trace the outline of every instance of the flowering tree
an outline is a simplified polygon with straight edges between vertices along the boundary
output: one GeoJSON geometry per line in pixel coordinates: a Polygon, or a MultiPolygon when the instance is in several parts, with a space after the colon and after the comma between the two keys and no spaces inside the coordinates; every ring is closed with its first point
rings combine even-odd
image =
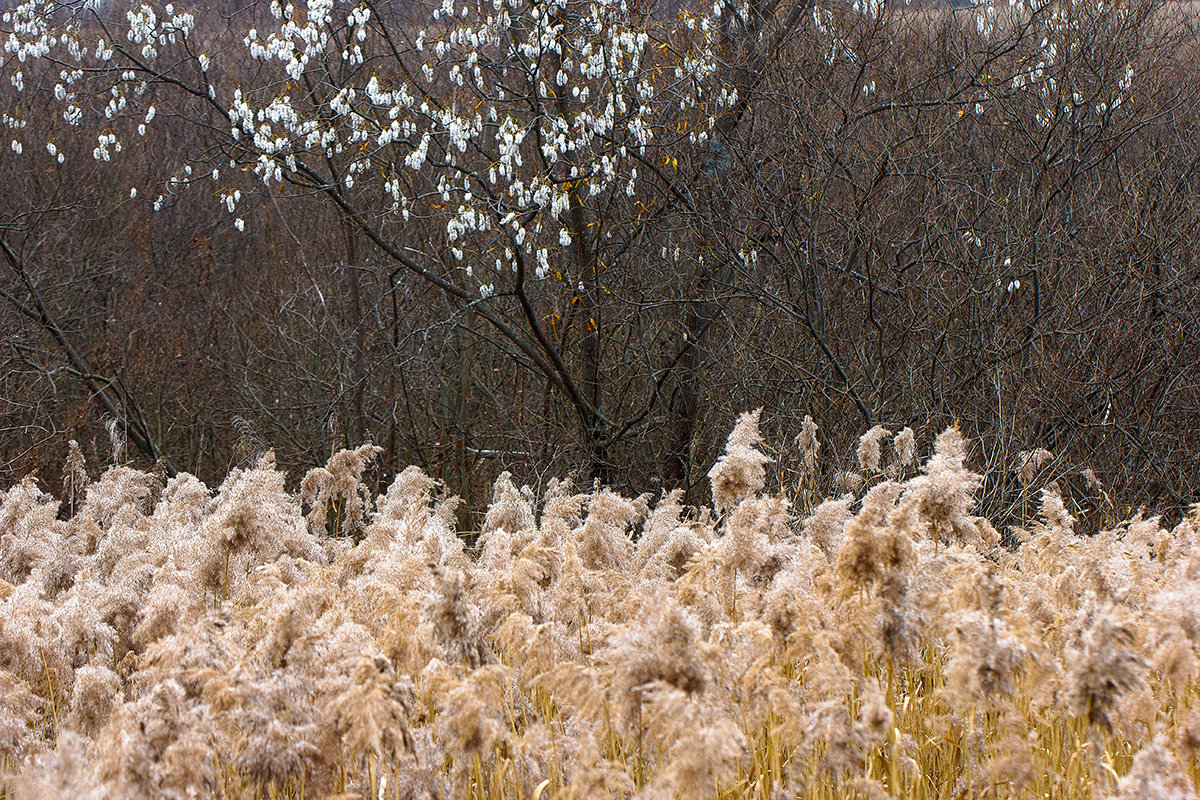
{"type": "Polygon", "coordinates": [[[237,230],[247,232],[245,210],[264,196],[312,195],[336,208],[346,228],[375,246],[395,266],[440,289],[455,314],[470,311],[485,319],[497,344],[548,382],[573,408],[595,472],[602,473],[610,445],[631,434],[659,400],[660,389],[694,344],[677,324],[637,335],[655,363],[613,381],[606,378],[606,353],[628,313],[601,301],[617,287],[645,290],[633,260],[674,263],[681,247],[646,255],[645,228],[671,214],[701,214],[692,180],[681,179],[680,160],[703,164],[710,138],[738,111],[738,88],[718,66],[740,37],[761,31],[764,10],[743,7],[737,26],[722,20],[720,4],[706,14],[681,13],[669,23],[622,0],[471,0],[424,9],[374,3],[257,4],[228,18],[178,5],[67,3],[33,0],[4,13],[5,71],[18,103],[7,113],[13,154],[65,162],[60,140],[32,141],[22,131],[32,95],[52,96],[62,136],[91,137],[96,162],[116,162],[167,119],[187,130],[174,171],[155,186],[130,186],[129,195],[157,212],[184,190],[212,192],[237,230]],[[637,383],[636,403],[611,400],[613,388],[627,395],[637,383]]]}
{"type": "MultiPolygon", "coordinates": [[[[520,414],[496,441],[473,440],[479,451],[545,462],[548,451],[588,462],[597,476],[618,461],[636,483],[657,467],[667,486],[701,477],[689,455],[720,444],[695,433],[700,415],[766,405],[765,424],[794,427],[811,411],[836,449],[841,419],[894,428],[977,410],[980,440],[1001,409],[1022,409],[1022,422],[992,428],[1023,439],[997,453],[1036,447],[1044,420],[1087,442],[1117,430],[1140,441],[1136,396],[1160,409],[1139,452],[1188,450],[1170,427],[1191,412],[1190,383],[1174,379],[1193,351],[1154,343],[1195,340],[1186,238],[1196,223],[1188,21],[1158,1],[993,3],[953,9],[910,3],[749,0],[698,7],[611,0],[547,2],[232,4],[206,6],[32,2],[10,9],[0,22],[4,164],[17,178],[59,176],[111,216],[162,209],[152,235],[203,207],[219,219],[221,258],[288,265],[307,245],[329,264],[307,292],[280,279],[277,317],[239,341],[251,311],[218,321],[235,333],[208,343],[209,353],[234,352],[227,370],[203,373],[215,385],[241,380],[216,416],[243,415],[288,436],[309,463],[331,408],[350,435],[434,464],[470,437],[464,419],[492,410],[489,435],[520,414]],[[391,380],[411,365],[407,376],[438,375],[415,390],[412,406],[436,409],[391,447],[386,425],[407,413],[391,380]],[[1163,333],[1124,346],[1111,331],[1135,331],[1141,308],[1150,307],[1163,333]],[[484,400],[449,404],[475,386],[484,400]],[[406,338],[446,344],[404,350],[406,338]],[[242,343],[258,361],[238,363],[242,343]]],[[[10,306],[77,353],[71,369],[112,415],[139,420],[135,400],[79,343],[87,326],[68,324],[79,294],[43,290],[72,282],[40,263],[50,216],[26,213],[23,190],[0,196],[0,230],[12,268],[0,280],[10,306]]],[[[129,440],[155,452],[153,424],[129,440]]]]}

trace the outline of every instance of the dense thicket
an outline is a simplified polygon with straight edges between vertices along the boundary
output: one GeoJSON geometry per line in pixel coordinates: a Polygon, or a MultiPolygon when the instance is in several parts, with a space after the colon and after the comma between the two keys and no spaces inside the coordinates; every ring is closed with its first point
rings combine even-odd
{"type": "MultiPolygon", "coordinates": [[[[94,458],[107,457],[106,421],[127,429],[137,456],[213,480],[271,446],[285,471],[323,460],[342,445],[380,444],[379,488],[410,461],[454,482],[474,504],[503,468],[537,484],[541,475],[574,468],[635,491],[684,485],[692,499],[736,409],[763,405],[771,440],[788,443],[812,414],[832,456],[815,481],[825,490],[849,463],[857,432],[877,424],[932,433],[957,419],[988,465],[983,504],[999,520],[1019,503],[1018,454],[1045,445],[1069,497],[1102,496],[1087,468],[1115,504],[1183,509],[1200,487],[1196,233],[1198,187],[1196,37],[1190,11],[1155,1],[925,10],[899,4],[805,5],[760,2],[718,15],[708,46],[698,39],[703,17],[632,4],[610,23],[651,37],[637,80],[658,81],[646,114],[618,116],[609,141],[560,157],[589,169],[619,150],[616,178],[591,197],[569,173],[537,172],[576,200],[557,220],[532,209],[548,255],[536,281],[515,282],[500,196],[492,228],[447,241],[447,223],[471,191],[480,194],[503,141],[486,123],[457,168],[479,174],[453,186],[438,180],[455,140],[435,133],[430,158],[404,179],[404,216],[379,201],[394,168],[419,148],[419,131],[351,156],[318,154],[266,187],[256,177],[261,152],[229,135],[228,110],[241,86],[256,110],[286,92],[317,121],[332,116],[340,88],[359,87],[343,130],[378,124],[361,106],[370,77],[469,108],[452,70],[470,61],[465,49],[416,48],[416,31],[449,38],[455,25],[417,5],[376,6],[365,23],[338,4],[330,41],[293,81],[247,50],[247,29],[279,26],[265,3],[198,11],[187,48],[164,39],[156,66],[147,67],[125,33],[136,27],[115,5],[58,8],[82,38],[108,30],[113,74],[88,74],[71,84],[83,121],[73,128],[56,89],[70,63],[6,52],[1,91],[12,144],[0,161],[0,231],[11,255],[0,270],[0,467],[12,478],[34,470],[55,485],[72,437],[94,458]],[[673,71],[698,52],[713,61],[704,93],[689,93],[673,71]],[[636,120],[654,135],[643,149],[623,149],[636,120]],[[97,161],[107,134],[120,135],[124,153],[97,161]],[[217,103],[179,88],[202,75],[217,103]],[[361,28],[363,58],[343,59],[361,28]],[[237,190],[237,223],[224,204],[237,190]],[[412,271],[409,258],[447,285],[412,271]]],[[[524,125],[525,169],[537,166],[547,124],[588,105],[555,92],[551,67],[484,55],[490,66],[478,102],[524,125]]],[[[537,4],[510,3],[513,19],[530,19],[537,4]]],[[[635,103],[638,83],[615,92],[635,103]]]]}

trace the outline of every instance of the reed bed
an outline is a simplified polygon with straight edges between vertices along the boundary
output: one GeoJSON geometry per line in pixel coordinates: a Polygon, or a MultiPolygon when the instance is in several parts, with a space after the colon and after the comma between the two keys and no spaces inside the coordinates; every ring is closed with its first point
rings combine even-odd
{"type": "Polygon", "coordinates": [[[864,435],[850,492],[823,499],[810,490],[822,462],[816,427],[806,425],[789,493],[768,493],[780,476],[760,438],[757,413],[742,416],[711,473],[712,507],[685,508],[679,492],[630,498],[602,488],[551,482],[540,497],[501,475],[477,538],[455,533],[457,499],[414,466],[378,497],[362,483],[375,449],[340,451],[290,493],[269,452],[212,490],[188,474],[171,479],[114,465],[93,481],[76,450],[60,500],[43,492],[32,477],[0,494],[0,758],[5,798],[762,798],[1182,798],[1195,796],[1200,711],[1194,708],[1200,623],[1200,508],[1169,529],[1143,513],[1082,537],[1054,484],[1041,490],[1023,527],[1003,532],[972,512],[982,478],[968,466],[968,444],[954,428],[939,434],[922,466],[912,431],[864,435]]]}

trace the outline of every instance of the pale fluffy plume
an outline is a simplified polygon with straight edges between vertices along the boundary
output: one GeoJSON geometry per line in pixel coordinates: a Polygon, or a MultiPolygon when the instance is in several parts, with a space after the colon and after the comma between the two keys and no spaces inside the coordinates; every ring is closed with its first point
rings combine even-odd
{"type": "Polygon", "coordinates": [[[426,613],[438,640],[444,649],[446,657],[453,663],[465,663],[472,667],[478,667],[490,658],[482,630],[482,613],[468,591],[467,578],[462,570],[436,568],[433,573],[434,583],[426,613]]]}
{"type": "Polygon", "coordinates": [[[350,682],[356,653],[371,644],[366,630],[351,623],[338,624],[339,615],[335,612],[332,619],[320,618],[309,635],[293,642],[282,663],[272,664],[256,653],[242,657],[229,673],[205,672],[201,697],[225,743],[221,748],[236,755],[236,770],[255,782],[278,785],[301,780],[319,790],[325,783],[332,764],[339,760],[338,730],[325,713],[330,697],[345,690],[350,682]],[[296,703],[296,696],[312,697],[311,702],[296,703]]]}
{"type": "Polygon", "coordinates": [[[1089,722],[1107,730],[1112,728],[1114,711],[1120,698],[1124,693],[1143,687],[1147,664],[1136,650],[1136,635],[1133,625],[1116,611],[1102,612],[1095,610],[1085,610],[1085,614],[1092,618],[1083,628],[1078,641],[1068,650],[1068,701],[1076,712],[1086,717],[1089,722]]]}
{"type": "Polygon", "coordinates": [[[1079,572],[1077,562],[1083,551],[1083,543],[1073,532],[1074,518],[1067,512],[1056,487],[1049,487],[1043,490],[1040,511],[1041,520],[1033,522],[1028,530],[1018,530],[1018,537],[1023,543],[1015,558],[1033,574],[1062,576],[1068,568],[1075,567],[1074,574],[1079,572]]]}
{"type": "Polygon", "coordinates": [[[819,753],[817,760],[819,771],[827,774],[835,780],[861,772],[863,761],[870,746],[878,741],[881,711],[872,708],[873,703],[865,704],[863,711],[870,717],[857,719],[851,715],[845,703],[840,698],[823,701],[815,705],[807,714],[804,722],[805,738],[804,749],[819,753]],[[818,743],[824,743],[823,751],[817,748],[818,743]]]}
{"type": "Polygon", "coordinates": [[[826,557],[832,559],[842,543],[844,525],[852,515],[850,509],[855,497],[849,493],[836,499],[828,499],[821,503],[802,523],[802,534],[819,547],[826,557]]]}
{"type": "Polygon", "coordinates": [[[439,483],[417,467],[410,466],[397,475],[379,504],[360,542],[351,549],[342,552],[336,559],[343,576],[412,586],[416,583],[427,583],[427,565],[453,565],[461,567],[465,562],[463,541],[454,533],[456,511],[461,501],[456,495],[435,501],[433,496],[439,483]]]}
{"type": "Polygon", "coordinates": [[[818,436],[819,428],[810,415],[806,415],[802,424],[801,432],[794,441],[800,453],[802,480],[807,481],[816,475],[818,469],[821,446],[818,436]]]}
{"type": "MultiPolygon", "coordinates": [[[[825,581],[829,563],[825,556],[812,545],[801,544],[787,567],[775,577],[762,600],[761,620],[769,626],[776,639],[776,644],[781,648],[787,647],[795,634],[800,630],[801,636],[807,635],[822,623],[822,613],[828,610],[824,598],[820,596],[817,587],[817,580],[825,581]]],[[[797,651],[803,651],[808,646],[808,642],[794,642],[797,651]]]]}
{"type": "Polygon", "coordinates": [[[764,585],[786,565],[795,544],[795,537],[790,528],[790,504],[783,496],[750,498],[739,504],[729,516],[724,536],[720,540],[726,564],[744,579],[750,579],[764,585]]]}
{"type": "Polygon", "coordinates": [[[408,725],[409,710],[415,699],[415,690],[410,679],[397,681],[390,661],[382,655],[365,652],[359,659],[349,686],[328,705],[329,716],[335,720],[342,737],[342,745],[357,764],[371,758],[396,757],[402,750],[413,751],[414,747],[408,725]]]}
{"type": "Polygon", "coordinates": [[[999,544],[999,535],[987,520],[970,514],[975,505],[975,494],[982,484],[982,477],[965,468],[966,442],[956,427],[950,427],[937,437],[934,454],[923,469],[924,473],[904,484],[904,494],[892,518],[892,523],[899,526],[915,539],[931,538],[935,541],[947,540],[988,550],[999,544]]]}
{"type": "Polygon", "coordinates": [[[65,537],[66,524],[57,520],[58,503],[38,489],[32,476],[5,492],[0,492],[0,577],[13,585],[22,583],[36,570],[43,579],[54,571],[57,564],[67,557],[65,537]]]}
{"type": "Polygon", "coordinates": [[[898,463],[903,468],[907,469],[913,464],[916,454],[916,446],[915,435],[913,431],[910,427],[906,427],[894,437],[893,443],[898,463]]]}
{"type": "Polygon", "coordinates": [[[34,579],[14,586],[8,597],[0,606],[0,669],[7,670],[14,675],[32,676],[44,674],[48,668],[63,676],[70,675],[71,660],[58,648],[60,629],[54,614],[54,605],[46,599],[34,572],[34,579]]]}
{"type": "Polygon", "coordinates": [[[1185,579],[1177,588],[1157,592],[1149,601],[1148,631],[1152,637],[1148,644],[1158,671],[1176,691],[1182,691],[1197,672],[1197,649],[1200,645],[1200,608],[1197,604],[1197,599],[1200,595],[1200,584],[1185,579]]]}
{"type": "Polygon", "coordinates": [[[762,491],[765,486],[765,464],[774,461],[757,449],[762,442],[758,427],[762,408],[742,414],[727,441],[725,452],[708,473],[712,488],[713,505],[718,512],[729,510],[744,498],[762,491]]]}
{"type": "Polygon", "coordinates": [[[698,622],[693,615],[665,593],[648,599],[636,624],[616,631],[609,645],[599,656],[611,671],[610,691],[619,708],[623,709],[623,720],[627,725],[634,722],[645,691],[654,683],[666,684],[691,696],[704,691],[711,679],[711,671],[706,659],[712,655],[712,648],[702,639],[698,622]]]}
{"type": "Polygon", "coordinates": [[[682,689],[666,683],[655,682],[638,688],[643,700],[647,738],[658,743],[663,752],[663,764],[656,773],[652,788],[661,792],[663,797],[707,797],[731,783],[736,776],[738,767],[747,760],[748,741],[737,722],[721,709],[682,689]]]}
{"type": "Polygon", "coordinates": [[[492,501],[485,518],[484,531],[488,532],[502,529],[512,534],[533,530],[535,526],[532,492],[527,485],[518,490],[508,472],[502,472],[494,484],[492,501]]]}
{"type": "Polygon", "coordinates": [[[504,684],[508,672],[503,666],[491,665],[473,671],[464,679],[459,679],[447,665],[434,662],[427,667],[422,677],[422,688],[436,697],[439,710],[435,725],[435,736],[446,752],[461,754],[454,761],[452,777],[459,786],[460,796],[465,796],[473,757],[484,763],[492,761],[499,747],[508,747],[511,742],[511,733],[505,721],[504,684]]]}
{"type": "Polygon", "coordinates": [[[484,525],[478,543],[481,547],[479,562],[481,567],[490,570],[500,570],[508,566],[515,554],[531,541],[536,533],[536,525],[532,492],[527,485],[518,490],[508,472],[502,472],[494,484],[492,500],[485,517],[484,525]]]}
{"type": "Polygon", "coordinates": [[[1135,755],[1130,771],[1120,779],[1113,800],[1194,800],[1196,793],[1190,777],[1169,749],[1167,738],[1160,733],[1135,755]]]}
{"type": "Polygon", "coordinates": [[[176,632],[203,612],[204,598],[203,592],[197,592],[190,571],[178,568],[172,557],[155,575],[150,589],[144,598],[131,638],[136,647],[142,648],[163,637],[176,632]]]}
{"type": "Polygon", "coordinates": [[[1033,484],[1043,466],[1054,459],[1054,454],[1045,449],[1040,448],[1030,451],[1023,451],[1018,454],[1016,471],[1018,479],[1025,488],[1033,484]]]}
{"type": "Polygon", "coordinates": [[[592,496],[587,505],[587,515],[582,526],[572,533],[572,537],[576,544],[578,554],[585,568],[593,570],[610,570],[626,573],[632,569],[634,546],[631,535],[634,526],[648,511],[646,494],[631,501],[607,489],[600,489],[592,496]]]}
{"type": "Polygon", "coordinates": [[[199,791],[211,795],[218,793],[217,777],[210,750],[213,734],[205,709],[187,698],[183,688],[175,681],[169,680],[151,689],[144,697],[121,708],[113,722],[105,728],[97,743],[98,757],[93,768],[107,795],[125,798],[164,798],[178,800],[195,797],[199,791]]]}
{"type": "Polygon", "coordinates": [[[86,502],[83,513],[107,531],[135,525],[151,511],[150,500],[156,480],[154,476],[126,467],[110,467],[100,476],[99,480],[88,485],[86,491],[86,502]]]}
{"type": "Polygon", "coordinates": [[[93,754],[89,751],[91,743],[84,737],[70,730],[64,730],[57,735],[55,750],[40,753],[25,761],[20,771],[9,783],[14,800],[103,800],[113,796],[107,789],[100,786],[93,775],[93,754]]]}
{"type": "Polygon", "coordinates": [[[940,563],[946,566],[944,581],[954,580],[953,588],[942,596],[940,619],[934,624],[942,631],[951,629],[953,642],[946,670],[948,696],[962,707],[978,703],[995,710],[1010,695],[1016,692],[1015,679],[1029,652],[1020,635],[1028,630],[1027,620],[1008,599],[1012,589],[995,562],[975,557],[967,551],[959,551],[940,563]]]}
{"type": "Polygon", "coordinates": [[[310,560],[320,560],[322,551],[306,529],[298,501],[284,490],[285,474],[276,470],[273,452],[268,454],[251,470],[233,470],[220,487],[212,508],[201,525],[197,579],[206,590],[228,597],[235,590],[245,586],[244,577],[253,564],[270,562],[285,554],[310,560]]]}
{"type": "Polygon", "coordinates": [[[907,572],[913,562],[913,545],[907,534],[888,525],[887,520],[903,488],[898,484],[885,481],[872,488],[864,498],[860,512],[845,524],[843,541],[836,555],[836,573],[842,584],[844,594],[848,595],[867,590],[880,583],[893,571],[907,572]]]}
{"type": "Polygon", "coordinates": [[[301,487],[301,499],[312,508],[307,517],[312,532],[322,532],[329,526],[330,532],[345,536],[355,534],[364,526],[366,514],[370,511],[371,495],[362,482],[363,473],[383,449],[375,445],[365,444],[353,450],[342,450],[334,454],[323,468],[313,468],[305,475],[301,487]]]}
{"type": "Polygon", "coordinates": [[[385,495],[380,501],[375,520],[401,520],[424,519],[433,500],[433,493],[438,484],[436,480],[428,476],[418,466],[408,466],[394,478],[385,495]]]}
{"type": "Polygon", "coordinates": [[[63,471],[63,501],[67,504],[68,514],[74,515],[76,507],[81,504],[85,496],[86,489],[90,481],[84,456],[77,442],[73,439],[68,442],[68,454],[63,471]]]}
{"type": "Polygon", "coordinates": [[[33,692],[26,683],[7,670],[0,669],[0,756],[17,763],[29,753],[38,750],[40,745],[40,733],[37,729],[45,701],[33,692]]]}
{"type": "Polygon", "coordinates": [[[999,695],[1011,695],[1015,690],[1013,681],[1016,672],[1026,657],[1027,651],[1023,644],[1009,631],[1004,621],[981,611],[960,612],[955,627],[956,639],[949,663],[946,668],[949,692],[958,702],[964,705],[974,702],[988,702],[999,695]]]}
{"type": "Polygon", "coordinates": [[[860,437],[857,453],[857,457],[860,468],[864,473],[871,474],[881,473],[882,442],[892,436],[892,432],[881,426],[875,426],[860,437]]]}
{"type": "Polygon", "coordinates": [[[121,679],[114,671],[103,665],[87,665],[76,670],[70,700],[69,709],[64,726],[93,739],[107,723],[113,708],[123,700],[121,679]]]}
{"type": "Polygon", "coordinates": [[[1056,529],[1069,534],[1073,532],[1075,519],[1067,510],[1057,486],[1052,485],[1042,491],[1042,501],[1039,515],[1047,528],[1056,529]]]}
{"type": "Polygon", "coordinates": [[[677,578],[691,560],[712,538],[711,528],[699,522],[685,522],[681,519],[683,489],[676,489],[662,498],[648,517],[635,547],[635,567],[643,576],[669,580],[677,578]]]}

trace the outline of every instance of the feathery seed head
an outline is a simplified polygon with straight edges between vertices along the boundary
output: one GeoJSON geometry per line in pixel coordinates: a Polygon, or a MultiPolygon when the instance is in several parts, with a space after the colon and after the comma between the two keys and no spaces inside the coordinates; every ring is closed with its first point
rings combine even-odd
{"type": "Polygon", "coordinates": [[[774,461],[756,448],[762,443],[758,428],[762,408],[741,415],[727,442],[725,452],[707,474],[712,485],[713,506],[719,512],[731,510],[742,499],[762,491],[765,486],[765,464],[774,461]]]}
{"type": "Polygon", "coordinates": [[[892,436],[891,431],[881,426],[875,426],[860,437],[857,453],[858,462],[861,470],[868,474],[878,474],[881,470],[882,441],[892,436]]]}

